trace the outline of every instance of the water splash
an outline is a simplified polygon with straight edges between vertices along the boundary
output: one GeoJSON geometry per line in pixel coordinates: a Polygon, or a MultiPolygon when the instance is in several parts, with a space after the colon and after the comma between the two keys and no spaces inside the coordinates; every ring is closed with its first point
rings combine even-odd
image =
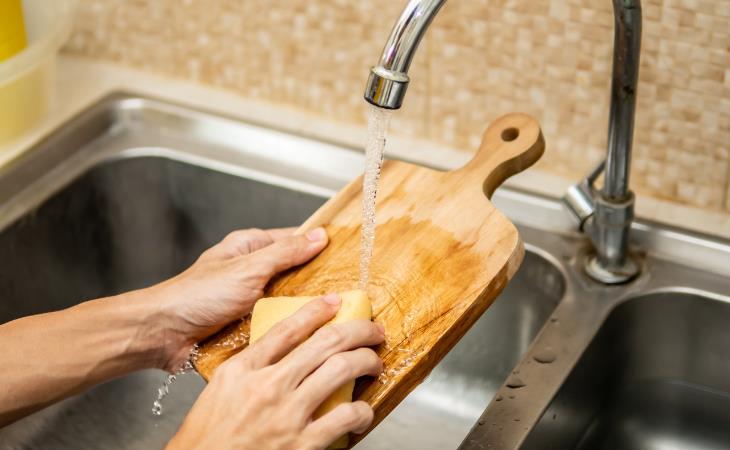
{"type": "Polygon", "coordinates": [[[157,397],[155,401],[153,402],[152,413],[157,416],[162,415],[162,401],[169,393],[169,388],[172,383],[176,380],[176,375],[170,373],[166,378],[162,386],[158,388],[157,397]]]}
{"type": "Polygon", "coordinates": [[[213,347],[233,348],[233,349],[241,347],[248,344],[250,339],[250,336],[248,332],[239,330],[235,333],[231,333],[223,340],[215,343],[213,347]]]}
{"type": "Polygon", "coordinates": [[[367,138],[365,150],[366,157],[363,180],[362,227],[361,240],[359,289],[366,290],[369,279],[369,271],[372,258],[375,238],[375,204],[379,179],[382,165],[388,127],[392,111],[370,105],[369,104],[367,138]]]}
{"type": "Polygon", "coordinates": [[[174,374],[168,374],[165,379],[162,386],[158,388],[156,400],[153,402],[152,413],[157,416],[161,416],[163,410],[162,401],[170,392],[170,387],[176,380],[178,376],[194,371],[195,367],[194,365],[199,355],[199,347],[196,343],[191,349],[190,353],[188,358],[174,374]]]}
{"type": "Polygon", "coordinates": [[[199,357],[200,346],[196,342],[192,347],[190,351],[188,359],[184,362],[180,368],[178,369],[177,374],[183,374],[191,372],[196,370],[195,365],[199,357]]]}

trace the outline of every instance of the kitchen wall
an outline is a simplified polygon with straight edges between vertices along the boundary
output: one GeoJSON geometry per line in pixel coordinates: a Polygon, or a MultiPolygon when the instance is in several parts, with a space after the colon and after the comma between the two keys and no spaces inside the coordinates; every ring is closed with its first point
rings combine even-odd
{"type": "MultiPolygon", "coordinates": [[[[410,91],[404,109],[396,114],[391,131],[400,135],[424,138],[468,152],[476,149],[486,123],[507,112],[522,111],[535,115],[542,124],[548,147],[539,167],[546,171],[577,179],[602,157],[605,148],[613,21],[610,0],[451,0],[436,19],[413,64],[410,91]]],[[[376,62],[388,32],[406,0],[82,0],[73,35],[65,51],[227,88],[243,96],[288,104],[340,121],[364,124],[366,108],[361,96],[369,66],[376,62]]],[[[632,179],[633,188],[641,194],[716,211],[730,212],[730,0],[644,0],[644,32],[632,179]]]]}

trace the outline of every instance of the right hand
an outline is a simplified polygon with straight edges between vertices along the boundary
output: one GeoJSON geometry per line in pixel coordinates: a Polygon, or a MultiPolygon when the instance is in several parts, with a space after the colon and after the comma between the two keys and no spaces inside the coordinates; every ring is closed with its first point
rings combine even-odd
{"type": "Polygon", "coordinates": [[[322,326],[334,317],[340,306],[340,298],[332,294],[308,303],[293,315],[277,324],[258,341],[231,358],[217,368],[210,382],[201,394],[176,435],[168,445],[168,450],[195,448],[202,449],[321,450],[348,432],[360,433],[366,430],[373,420],[373,410],[364,400],[342,404],[314,421],[312,416],[316,408],[340,386],[358,377],[366,375],[376,376],[382,371],[382,362],[370,347],[384,341],[383,326],[369,321],[359,320],[322,326]]]}

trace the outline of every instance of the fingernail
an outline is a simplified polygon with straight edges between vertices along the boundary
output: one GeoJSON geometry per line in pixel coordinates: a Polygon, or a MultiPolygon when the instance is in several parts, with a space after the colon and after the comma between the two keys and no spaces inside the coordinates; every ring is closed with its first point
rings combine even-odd
{"type": "Polygon", "coordinates": [[[376,327],[380,332],[380,333],[384,335],[385,334],[385,330],[383,325],[380,323],[375,323],[376,327]]]}
{"type": "Polygon", "coordinates": [[[322,298],[324,302],[334,306],[335,305],[339,305],[341,302],[339,295],[335,293],[331,293],[326,295],[322,298]]]}
{"type": "Polygon", "coordinates": [[[319,227],[312,230],[308,231],[305,235],[308,240],[312,242],[318,242],[322,241],[327,237],[326,232],[324,228],[323,227],[319,227]]]}

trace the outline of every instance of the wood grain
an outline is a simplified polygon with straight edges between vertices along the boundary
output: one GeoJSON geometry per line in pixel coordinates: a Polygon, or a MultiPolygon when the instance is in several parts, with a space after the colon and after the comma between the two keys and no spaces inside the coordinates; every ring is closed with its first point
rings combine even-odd
{"type": "MultiPolygon", "coordinates": [[[[376,238],[368,294],[373,303],[373,318],[386,328],[386,343],[376,349],[384,362],[384,372],[376,379],[358,379],[355,396],[370,403],[375,411],[374,427],[424,378],[485,311],[515,273],[523,258],[523,244],[514,225],[493,206],[488,198],[505,179],[535,163],[543,153],[544,141],[538,123],[526,114],[510,114],[495,121],[485,132],[479,151],[466,166],[452,172],[441,172],[398,161],[386,161],[383,167],[378,194],[376,238]]],[[[279,275],[267,288],[265,296],[289,296],[316,295],[353,289],[357,287],[361,217],[361,178],[357,178],[333,197],[302,225],[301,231],[324,225],[329,233],[330,245],[310,263],[279,275]]],[[[246,345],[249,323],[245,319],[228,327],[202,345],[195,368],[208,380],[217,366],[246,345]]]]}

